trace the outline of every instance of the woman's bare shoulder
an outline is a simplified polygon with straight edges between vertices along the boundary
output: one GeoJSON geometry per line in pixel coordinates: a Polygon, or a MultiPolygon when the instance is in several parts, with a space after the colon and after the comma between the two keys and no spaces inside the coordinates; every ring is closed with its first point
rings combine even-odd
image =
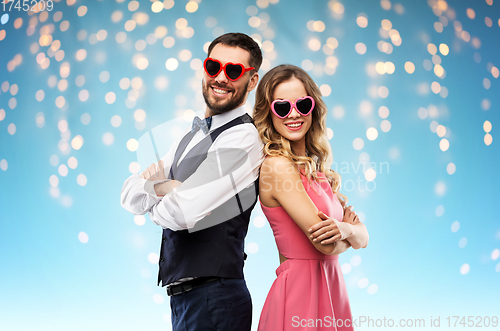
{"type": "Polygon", "coordinates": [[[288,174],[292,173],[297,171],[295,166],[293,162],[286,157],[281,155],[279,156],[267,156],[263,162],[261,168],[261,174],[268,175],[278,175],[287,173],[288,174]]]}

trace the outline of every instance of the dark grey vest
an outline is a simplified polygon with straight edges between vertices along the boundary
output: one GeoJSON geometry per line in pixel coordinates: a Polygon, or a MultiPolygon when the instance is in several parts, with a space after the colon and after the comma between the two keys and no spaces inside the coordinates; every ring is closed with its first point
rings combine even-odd
{"type": "MultiPolygon", "coordinates": [[[[243,267],[246,256],[244,252],[244,241],[248,228],[251,212],[257,202],[258,186],[258,178],[251,187],[245,188],[225,203],[212,211],[211,214],[199,221],[195,226],[201,229],[190,233],[188,230],[174,231],[167,229],[163,230],[159,264],[158,285],[162,282],[162,287],[181,278],[190,277],[217,276],[227,278],[243,278],[243,267]],[[228,220],[206,228],[207,218],[225,220],[227,215],[236,215],[228,220]]],[[[241,116],[218,128],[191,149],[177,167],[178,160],[195,134],[189,132],[181,141],[175,154],[168,178],[183,182],[193,174],[207,157],[207,153],[210,147],[220,134],[231,127],[245,123],[254,123],[248,113],[241,116]]]]}

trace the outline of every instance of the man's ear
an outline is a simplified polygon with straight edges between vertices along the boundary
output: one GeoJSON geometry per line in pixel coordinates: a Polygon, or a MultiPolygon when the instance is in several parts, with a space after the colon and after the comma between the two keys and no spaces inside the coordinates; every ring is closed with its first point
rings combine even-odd
{"type": "Polygon", "coordinates": [[[248,90],[247,91],[249,92],[255,89],[258,83],[259,78],[259,74],[256,72],[251,78],[248,86],[248,90]]]}

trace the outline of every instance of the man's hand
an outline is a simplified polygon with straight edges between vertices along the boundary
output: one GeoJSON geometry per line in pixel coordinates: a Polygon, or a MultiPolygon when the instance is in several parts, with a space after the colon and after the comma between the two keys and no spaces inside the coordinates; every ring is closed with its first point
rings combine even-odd
{"type": "Polygon", "coordinates": [[[162,180],[166,179],[164,172],[164,164],[162,160],[159,160],[158,165],[154,163],[153,163],[140,174],[140,177],[149,181],[155,181],[162,180]]]}
{"type": "Polygon", "coordinates": [[[182,183],[182,182],[175,180],[170,180],[165,182],[156,184],[154,186],[155,191],[158,197],[162,197],[171,192],[174,188],[179,187],[182,183]]]}
{"type": "MultiPolygon", "coordinates": [[[[166,179],[165,174],[164,168],[164,164],[162,160],[159,160],[158,164],[153,163],[140,174],[140,177],[149,181],[160,181],[166,179]]],[[[171,192],[175,187],[179,187],[182,183],[182,182],[174,180],[170,180],[162,183],[155,184],[154,189],[158,197],[162,197],[167,194],[171,192]]]]}

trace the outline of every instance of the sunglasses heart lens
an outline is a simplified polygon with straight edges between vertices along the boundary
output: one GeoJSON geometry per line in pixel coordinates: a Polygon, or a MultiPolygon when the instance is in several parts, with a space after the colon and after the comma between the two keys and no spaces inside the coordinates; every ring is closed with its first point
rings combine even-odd
{"type": "Polygon", "coordinates": [[[229,79],[235,80],[239,78],[243,71],[242,67],[240,65],[228,64],[227,64],[225,68],[225,71],[229,79]]]}
{"type": "Polygon", "coordinates": [[[307,115],[312,109],[313,107],[312,100],[308,98],[307,98],[297,101],[296,104],[297,110],[303,115],[307,115]]]}
{"type": "Polygon", "coordinates": [[[289,113],[291,109],[291,106],[289,102],[287,101],[276,101],[274,104],[274,109],[277,114],[281,117],[286,117],[289,113]]]}
{"type": "Polygon", "coordinates": [[[214,76],[218,74],[220,70],[220,64],[217,62],[211,60],[207,60],[205,63],[205,68],[207,72],[210,76],[214,76]]]}

